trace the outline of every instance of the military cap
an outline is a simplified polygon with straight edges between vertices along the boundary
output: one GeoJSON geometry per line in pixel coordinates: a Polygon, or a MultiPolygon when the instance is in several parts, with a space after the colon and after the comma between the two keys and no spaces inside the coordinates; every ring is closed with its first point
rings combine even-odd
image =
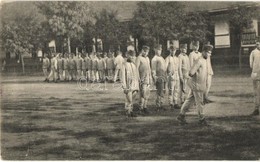
{"type": "Polygon", "coordinates": [[[162,45],[160,44],[158,44],[154,46],[154,49],[162,49],[162,45]]]}
{"type": "Polygon", "coordinates": [[[148,49],[149,51],[150,47],[146,45],[143,45],[142,48],[143,50],[147,50],[148,49]]]}
{"type": "Polygon", "coordinates": [[[208,51],[212,51],[213,47],[214,46],[209,43],[211,42],[207,42],[203,47],[203,50],[208,51]]]}
{"type": "Polygon", "coordinates": [[[133,50],[129,50],[128,52],[127,50],[127,55],[134,56],[135,56],[135,52],[133,50]]]}
{"type": "Polygon", "coordinates": [[[187,44],[180,44],[180,49],[187,49],[187,44]]]}
{"type": "Polygon", "coordinates": [[[193,41],[192,44],[192,46],[198,47],[199,45],[199,41],[193,41]]]}

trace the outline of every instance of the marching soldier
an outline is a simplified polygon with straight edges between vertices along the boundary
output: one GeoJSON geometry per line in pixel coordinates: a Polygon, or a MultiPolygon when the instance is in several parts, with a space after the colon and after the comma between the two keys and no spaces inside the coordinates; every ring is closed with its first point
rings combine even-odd
{"type": "Polygon", "coordinates": [[[98,56],[97,59],[97,67],[99,79],[100,82],[104,82],[105,81],[105,77],[104,72],[105,74],[105,67],[106,69],[105,64],[105,60],[101,57],[101,53],[100,53],[96,56],[98,56]]]}
{"type": "Polygon", "coordinates": [[[50,65],[50,62],[48,57],[46,55],[48,54],[44,54],[43,62],[42,67],[45,79],[44,81],[45,83],[48,79],[48,69],[50,65]]]}
{"type": "Polygon", "coordinates": [[[172,45],[170,48],[169,54],[166,58],[165,60],[166,62],[166,71],[168,78],[168,83],[169,97],[169,101],[171,108],[179,109],[180,107],[179,89],[180,87],[180,72],[179,63],[179,59],[176,55],[176,47],[172,45]]]}
{"type": "Polygon", "coordinates": [[[162,105],[165,91],[166,77],[166,72],[165,61],[163,57],[161,55],[162,49],[161,45],[159,45],[154,48],[155,52],[155,55],[152,60],[152,74],[154,82],[156,87],[157,93],[156,105],[159,112],[160,109],[162,109],[162,105]]]}
{"type": "Polygon", "coordinates": [[[150,60],[148,56],[149,50],[150,48],[147,46],[143,46],[142,49],[141,53],[139,55],[136,59],[136,66],[139,73],[140,85],[140,112],[143,113],[148,113],[147,105],[150,94],[150,86],[152,83],[152,77],[151,73],[150,60]]]}
{"type": "Polygon", "coordinates": [[[77,80],[80,79],[82,71],[82,60],[83,60],[81,56],[81,52],[80,54],[79,52],[75,58],[76,70],[77,70],[76,77],[77,80]]]}
{"type": "Polygon", "coordinates": [[[94,52],[92,56],[91,62],[92,76],[92,80],[91,81],[93,82],[98,81],[97,70],[98,70],[97,67],[97,61],[96,52],[94,52]]]}
{"type": "Polygon", "coordinates": [[[124,62],[124,58],[122,56],[122,52],[121,51],[117,51],[117,55],[114,61],[115,69],[114,82],[116,82],[118,77],[118,73],[119,74],[119,78],[122,78],[120,76],[121,72],[120,72],[122,65],[124,62]]]}
{"type": "MultiPolygon", "coordinates": [[[[213,102],[209,99],[208,95],[211,87],[212,79],[213,75],[214,75],[211,63],[211,51],[209,51],[207,59],[207,75],[208,73],[207,80],[207,89],[205,93],[204,99],[204,103],[208,103],[213,102]]],[[[210,44],[209,41],[208,44],[210,44]]]]}
{"type": "Polygon", "coordinates": [[[104,76],[102,77],[106,80],[107,80],[108,72],[106,64],[108,57],[106,51],[103,56],[103,59],[105,63],[104,76]]]}
{"type": "Polygon", "coordinates": [[[92,67],[91,63],[91,59],[90,55],[92,54],[88,55],[88,52],[85,59],[86,61],[87,74],[86,74],[88,79],[86,80],[90,81],[91,79],[91,71],[92,73],[91,68],[92,70],[91,66],[92,67]]]}
{"type": "Polygon", "coordinates": [[[74,58],[74,54],[70,54],[69,61],[69,69],[71,80],[72,82],[75,78],[76,80],[75,75],[76,67],[74,58]]]}
{"type": "Polygon", "coordinates": [[[114,62],[112,55],[112,53],[110,53],[109,52],[108,57],[106,60],[106,66],[108,74],[108,81],[111,81],[109,82],[113,81],[113,76],[114,62]]]}
{"type": "Polygon", "coordinates": [[[85,79],[87,79],[87,54],[83,55],[85,57],[83,58],[82,59],[82,74],[85,79]]]}
{"type": "Polygon", "coordinates": [[[58,80],[63,80],[63,61],[62,54],[59,54],[59,57],[57,59],[58,73],[58,80]]]}
{"type": "Polygon", "coordinates": [[[63,63],[64,75],[64,79],[65,81],[69,81],[69,61],[68,54],[65,54],[64,57],[63,63]]]}
{"type": "Polygon", "coordinates": [[[55,54],[52,55],[51,64],[51,71],[48,77],[47,81],[49,82],[50,78],[53,77],[53,80],[56,84],[57,82],[57,69],[58,71],[57,63],[57,59],[59,56],[59,55],[58,53],[55,57],[55,54]]]}
{"type": "Polygon", "coordinates": [[[250,66],[252,69],[251,77],[253,80],[254,97],[255,105],[255,109],[251,115],[256,116],[254,115],[259,115],[260,103],[260,41],[257,41],[256,46],[257,46],[256,49],[253,50],[250,55],[250,66]]]}
{"type": "Polygon", "coordinates": [[[190,62],[189,58],[186,53],[187,51],[187,44],[182,44],[184,45],[180,45],[180,48],[181,52],[179,56],[177,57],[179,57],[180,69],[180,94],[181,102],[183,103],[186,99],[189,91],[189,87],[187,85],[188,75],[190,68],[190,62]]]}
{"type": "Polygon", "coordinates": [[[121,71],[121,76],[120,80],[122,81],[122,85],[124,92],[125,96],[126,94],[125,105],[125,109],[127,117],[135,117],[135,115],[133,113],[133,101],[135,97],[138,92],[139,88],[139,76],[138,71],[133,59],[135,53],[132,51],[128,51],[127,56],[127,61],[123,63],[121,71]]]}
{"type": "Polygon", "coordinates": [[[177,120],[182,124],[187,124],[186,120],[185,119],[185,115],[189,108],[195,103],[198,112],[199,120],[199,124],[203,125],[207,125],[203,112],[204,103],[203,100],[204,93],[206,92],[207,86],[206,88],[207,80],[207,56],[212,52],[209,52],[213,49],[213,45],[206,44],[203,48],[202,57],[198,58],[198,59],[194,64],[191,69],[188,75],[192,78],[190,79],[189,80],[189,84],[191,89],[187,98],[181,108],[180,114],[178,115],[177,120]]]}

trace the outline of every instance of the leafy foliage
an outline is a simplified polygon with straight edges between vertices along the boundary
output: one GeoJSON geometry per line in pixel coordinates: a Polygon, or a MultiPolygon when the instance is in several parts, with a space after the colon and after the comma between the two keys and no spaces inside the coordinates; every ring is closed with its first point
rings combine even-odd
{"type": "Polygon", "coordinates": [[[21,54],[25,54],[27,55],[38,48],[43,46],[43,43],[46,39],[45,35],[47,31],[44,28],[43,21],[44,23],[44,16],[39,13],[36,7],[29,2],[24,3],[16,2],[18,3],[4,4],[1,11],[2,19],[2,24],[1,35],[3,42],[3,46],[6,52],[14,53],[18,55],[21,54]]]}

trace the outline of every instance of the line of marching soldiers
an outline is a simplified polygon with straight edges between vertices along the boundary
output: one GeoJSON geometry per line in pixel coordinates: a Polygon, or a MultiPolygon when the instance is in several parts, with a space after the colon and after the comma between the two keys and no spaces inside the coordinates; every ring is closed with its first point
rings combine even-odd
{"type": "Polygon", "coordinates": [[[167,52],[167,56],[165,59],[161,56],[162,50],[161,44],[157,46],[153,49],[155,54],[150,63],[150,59],[147,57],[150,49],[148,46],[143,46],[142,50],[139,55],[135,58],[135,52],[131,51],[126,52],[127,60],[123,63],[121,71],[121,77],[123,89],[126,96],[125,101],[125,105],[126,115],[129,117],[135,117],[136,115],[133,111],[133,101],[135,96],[139,93],[140,99],[139,113],[144,114],[149,113],[148,108],[148,101],[150,94],[150,87],[153,83],[156,87],[156,106],[158,111],[165,109],[162,104],[167,84],[169,104],[171,108],[181,109],[180,113],[177,120],[186,125],[185,114],[191,106],[195,105],[198,111],[199,121],[200,124],[207,124],[203,112],[203,107],[205,103],[211,101],[207,99],[213,73],[210,57],[212,52],[213,46],[208,43],[204,45],[202,53],[198,52],[199,46],[199,42],[193,42],[193,51],[187,56],[187,44],[180,44],[180,54],[176,55],[177,48],[172,44],[167,52]]]}
{"type": "Polygon", "coordinates": [[[83,54],[79,53],[77,55],[71,54],[64,54],[64,56],[59,53],[53,53],[50,60],[45,54],[44,57],[42,67],[45,78],[44,82],[48,82],[52,79],[54,82],[63,81],[75,81],[81,78],[85,78],[90,82],[105,82],[103,81],[115,82],[118,80],[119,70],[122,65],[121,65],[124,60],[120,51],[118,51],[116,59],[114,56],[114,53],[111,52],[102,54],[95,52],[89,54],[84,52],[83,54]]]}

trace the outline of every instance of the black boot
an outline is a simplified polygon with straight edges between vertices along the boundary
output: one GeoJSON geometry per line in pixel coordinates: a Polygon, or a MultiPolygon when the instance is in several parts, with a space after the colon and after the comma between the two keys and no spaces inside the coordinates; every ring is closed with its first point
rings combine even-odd
{"type": "Polygon", "coordinates": [[[259,109],[255,109],[251,114],[251,116],[255,116],[259,115],[259,109]]]}

